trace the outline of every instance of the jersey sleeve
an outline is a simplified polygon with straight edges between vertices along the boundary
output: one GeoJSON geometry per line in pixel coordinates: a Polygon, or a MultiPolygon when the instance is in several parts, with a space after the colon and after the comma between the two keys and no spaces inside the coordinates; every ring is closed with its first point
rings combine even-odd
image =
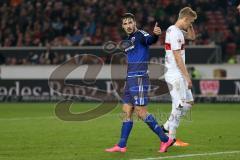
{"type": "Polygon", "coordinates": [[[170,40],[171,50],[180,50],[182,47],[182,41],[181,37],[178,32],[174,31],[171,31],[170,34],[170,40]]]}
{"type": "Polygon", "coordinates": [[[150,35],[150,34],[142,30],[140,30],[141,34],[140,32],[141,40],[141,42],[146,45],[151,45],[157,42],[158,40],[158,36],[154,35],[150,35]]]}

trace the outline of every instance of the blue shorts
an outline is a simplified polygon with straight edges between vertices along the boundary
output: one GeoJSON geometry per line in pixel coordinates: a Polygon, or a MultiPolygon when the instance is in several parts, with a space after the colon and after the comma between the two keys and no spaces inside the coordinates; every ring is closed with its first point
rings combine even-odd
{"type": "Polygon", "coordinates": [[[132,104],[130,105],[137,106],[146,106],[148,103],[148,97],[149,81],[149,77],[147,76],[141,76],[139,77],[127,77],[125,86],[124,90],[123,99],[123,103],[132,104]]]}

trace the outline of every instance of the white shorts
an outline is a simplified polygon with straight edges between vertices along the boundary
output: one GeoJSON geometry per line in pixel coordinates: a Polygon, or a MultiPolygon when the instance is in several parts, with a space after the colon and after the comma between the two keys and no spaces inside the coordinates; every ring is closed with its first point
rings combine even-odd
{"type": "Polygon", "coordinates": [[[170,77],[172,78],[165,77],[165,79],[168,84],[168,86],[172,100],[172,103],[178,106],[178,105],[183,103],[190,102],[194,101],[192,93],[190,89],[188,89],[187,83],[183,77],[174,78],[170,77]]]}

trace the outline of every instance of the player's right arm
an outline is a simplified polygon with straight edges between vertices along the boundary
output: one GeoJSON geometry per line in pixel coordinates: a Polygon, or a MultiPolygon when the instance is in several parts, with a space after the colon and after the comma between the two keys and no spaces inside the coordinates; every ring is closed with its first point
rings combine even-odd
{"type": "Polygon", "coordinates": [[[186,31],[182,31],[185,38],[185,39],[190,40],[195,40],[196,39],[196,35],[194,29],[192,25],[189,25],[191,26],[187,29],[187,33],[186,31]]]}
{"type": "Polygon", "coordinates": [[[158,23],[156,21],[153,31],[153,35],[151,35],[146,32],[142,30],[139,31],[143,34],[141,35],[143,35],[141,39],[141,42],[146,45],[151,45],[157,42],[160,35],[161,35],[161,31],[162,32],[160,27],[158,27],[158,23]]]}
{"type": "Polygon", "coordinates": [[[180,71],[183,75],[188,84],[188,87],[189,89],[192,88],[192,82],[187,70],[182,58],[181,54],[181,50],[173,50],[173,54],[177,65],[180,71]]]}

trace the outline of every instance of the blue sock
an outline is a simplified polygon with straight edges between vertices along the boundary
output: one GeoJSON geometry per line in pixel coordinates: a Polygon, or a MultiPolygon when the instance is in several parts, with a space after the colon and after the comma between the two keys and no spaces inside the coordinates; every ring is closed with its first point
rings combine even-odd
{"type": "Polygon", "coordinates": [[[126,147],[128,137],[131,131],[133,124],[133,122],[131,121],[125,121],[127,122],[123,122],[122,125],[121,134],[121,138],[118,144],[118,146],[122,148],[125,147],[126,147]]]}
{"type": "Polygon", "coordinates": [[[168,140],[168,136],[166,136],[166,135],[162,129],[158,124],[156,120],[155,119],[152,114],[148,114],[150,115],[147,115],[144,121],[150,128],[154,133],[156,133],[162,142],[167,142],[168,140]]]}

